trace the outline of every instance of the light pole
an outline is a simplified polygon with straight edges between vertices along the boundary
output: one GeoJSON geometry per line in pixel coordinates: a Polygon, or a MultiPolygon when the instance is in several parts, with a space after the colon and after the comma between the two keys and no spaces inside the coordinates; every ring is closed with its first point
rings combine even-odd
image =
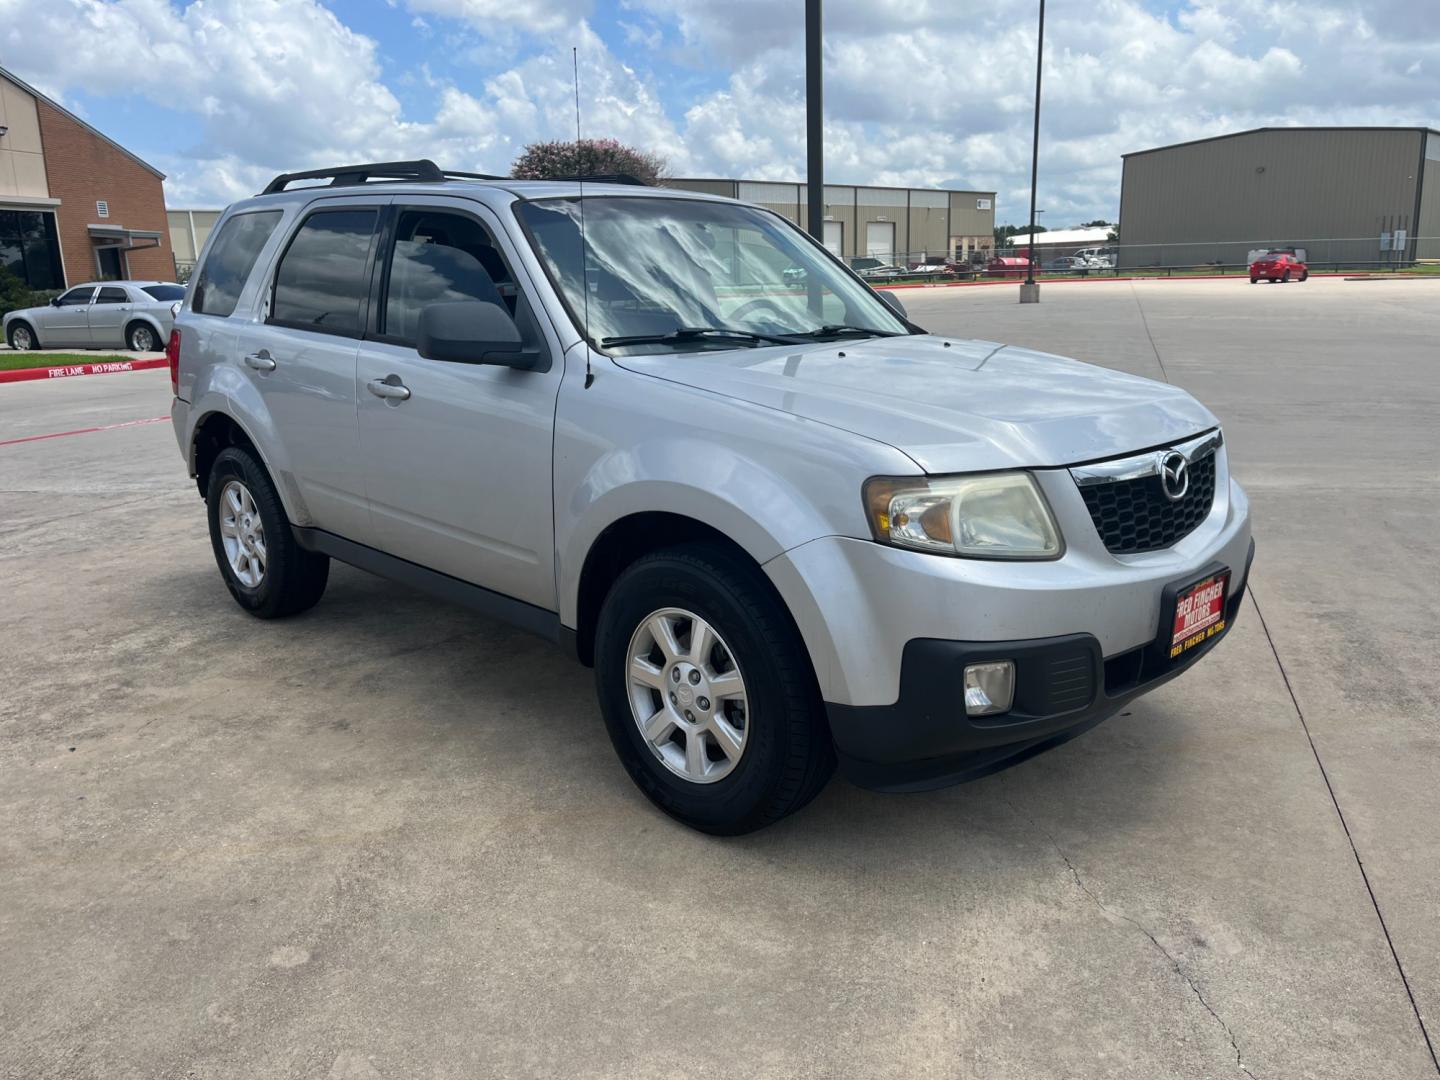
{"type": "Polygon", "coordinates": [[[1032,151],[1032,168],[1030,198],[1029,248],[1026,279],[1021,288],[1020,303],[1039,303],[1039,285],[1034,278],[1034,272],[1037,182],[1038,176],[1038,151],[1040,127],[1041,83],[1043,65],[1043,42],[1045,7],[1045,0],[1039,0],[1039,18],[1037,39],[1036,86],[1035,94],[1032,151]]]}
{"type": "Polygon", "coordinates": [[[823,115],[822,0],[806,0],[805,11],[806,59],[807,217],[808,232],[820,243],[824,243],[824,225],[823,172],[824,168],[823,115]]]}

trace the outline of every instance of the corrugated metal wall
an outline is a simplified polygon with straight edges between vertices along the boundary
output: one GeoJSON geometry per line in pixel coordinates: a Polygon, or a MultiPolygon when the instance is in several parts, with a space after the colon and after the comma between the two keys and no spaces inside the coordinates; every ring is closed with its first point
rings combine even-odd
{"type": "Polygon", "coordinates": [[[1415,257],[1422,259],[1440,259],[1440,133],[1431,132],[1427,134],[1423,177],[1422,200],[1417,229],[1418,245],[1415,257]]]}
{"type": "Polygon", "coordinates": [[[1128,156],[1123,161],[1120,266],[1177,265],[1244,262],[1252,248],[1291,243],[1305,248],[1311,262],[1363,263],[1379,259],[1379,234],[1387,221],[1414,232],[1421,131],[1413,129],[1278,129],[1246,133],[1128,156]]]}

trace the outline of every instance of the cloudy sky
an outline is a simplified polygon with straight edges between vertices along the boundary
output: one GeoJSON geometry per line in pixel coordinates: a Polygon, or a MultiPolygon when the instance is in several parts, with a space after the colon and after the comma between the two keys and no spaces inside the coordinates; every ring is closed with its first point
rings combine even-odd
{"type": "MultiPolygon", "coordinates": [[[[0,0],[0,62],[169,174],[167,196],[171,206],[215,206],[256,191],[275,172],[348,161],[427,156],[451,167],[503,173],[525,142],[574,134],[570,47],[578,47],[585,135],[617,138],[662,153],[674,174],[796,179],[803,173],[803,0],[194,0],[0,0]]],[[[1264,124],[1440,125],[1440,0],[1049,0],[1039,200],[1051,228],[1116,213],[1122,152],[1264,124]]],[[[958,186],[998,191],[1000,221],[1023,219],[1028,201],[1035,0],[830,0],[826,7],[827,178],[833,181],[958,186]]]]}

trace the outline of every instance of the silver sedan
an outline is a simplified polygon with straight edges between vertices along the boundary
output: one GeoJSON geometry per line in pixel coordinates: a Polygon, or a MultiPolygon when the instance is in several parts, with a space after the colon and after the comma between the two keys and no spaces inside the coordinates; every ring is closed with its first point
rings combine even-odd
{"type": "Polygon", "coordinates": [[[176,283],[153,281],[116,281],[77,285],[51,300],[49,305],[12,311],[3,317],[3,337],[14,350],[45,348],[122,348],[140,352],[163,350],[173,325],[175,307],[184,297],[185,287],[176,283]]]}

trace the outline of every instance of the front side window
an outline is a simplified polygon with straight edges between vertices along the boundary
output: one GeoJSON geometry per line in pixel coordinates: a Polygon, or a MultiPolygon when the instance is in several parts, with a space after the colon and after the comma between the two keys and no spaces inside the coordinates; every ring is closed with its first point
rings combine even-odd
{"type": "Polygon", "coordinates": [[[96,300],[96,304],[123,304],[129,302],[129,297],[125,289],[116,287],[104,287],[99,290],[99,294],[96,300]]]}
{"type": "Polygon", "coordinates": [[[580,200],[570,197],[518,203],[517,211],[551,277],[555,281],[577,326],[602,348],[653,352],[689,348],[734,348],[741,334],[753,335],[752,344],[830,336],[840,326],[880,335],[909,333],[909,329],[873,294],[788,222],[764,211],[736,204],[677,198],[605,196],[584,199],[585,244],[582,249],[580,200]],[[666,340],[625,341],[646,337],[666,340]]]}
{"type": "Polygon", "coordinates": [[[363,305],[368,289],[368,261],[378,215],[377,209],[353,209],[316,211],[303,222],[282,258],[275,279],[270,321],[297,328],[344,335],[359,335],[363,326],[363,305]]]}
{"type": "Polygon", "coordinates": [[[255,262],[281,217],[281,210],[237,214],[226,221],[212,245],[200,269],[191,306],[193,311],[227,318],[233,313],[255,262]]]}
{"type": "Polygon", "coordinates": [[[92,286],[73,288],[60,296],[58,300],[58,306],[64,307],[88,305],[96,289],[92,286]]]}
{"type": "Polygon", "coordinates": [[[476,221],[464,215],[440,211],[404,209],[397,215],[395,241],[386,278],[380,333],[385,339],[412,346],[416,341],[420,312],[425,306],[436,303],[477,300],[503,305],[514,315],[515,284],[488,231],[476,221]]]}

